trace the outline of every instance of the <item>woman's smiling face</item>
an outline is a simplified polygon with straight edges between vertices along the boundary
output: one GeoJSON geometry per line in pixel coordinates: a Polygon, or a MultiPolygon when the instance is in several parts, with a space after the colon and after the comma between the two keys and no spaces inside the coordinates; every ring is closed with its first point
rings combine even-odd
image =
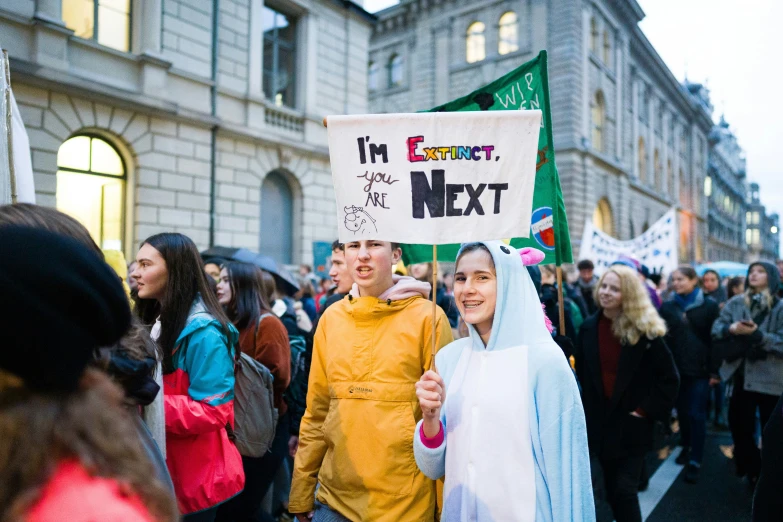
{"type": "Polygon", "coordinates": [[[465,254],[459,259],[454,276],[454,298],[460,313],[465,322],[474,326],[482,337],[490,333],[495,312],[497,293],[497,278],[494,263],[490,254],[481,248],[465,254]]]}

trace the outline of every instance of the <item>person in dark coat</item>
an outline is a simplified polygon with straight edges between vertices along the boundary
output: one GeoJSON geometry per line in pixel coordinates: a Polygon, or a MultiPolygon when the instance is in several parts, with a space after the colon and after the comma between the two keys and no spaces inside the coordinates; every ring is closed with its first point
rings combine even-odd
{"type": "Polygon", "coordinates": [[[673,358],[664,340],[666,329],[664,321],[659,317],[635,271],[625,266],[611,266],[598,282],[598,312],[584,322],[578,336],[575,351],[575,369],[582,388],[582,397],[586,418],[590,453],[603,471],[607,499],[617,522],[642,522],[638,498],[638,485],[645,455],[652,447],[653,421],[658,420],[667,421],[678,393],[679,377],[673,358]]]}
{"type": "Polygon", "coordinates": [[[761,473],[755,491],[753,502],[752,522],[778,522],[783,521],[783,476],[781,472],[783,468],[783,394],[775,407],[772,414],[763,431],[764,444],[761,453],[761,473]]]}
{"type": "Polygon", "coordinates": [[[689,483],[697,483],[702,460],[706,435],[706,424],[710,389],[709,378],[717,376],[717,368],[710,368],[711,341],[711,329],[720,312],[719,306],[699,288],[699,277],[691,266],[681,266],[671,274],[674,290],[672,297],[661,305],[659,312],[666,323],[668,332],[665,339],[673,354],[680,376],[680,389],[677,404],[682,450],[675,462],[688,466],[685,479],[689,483]]]}

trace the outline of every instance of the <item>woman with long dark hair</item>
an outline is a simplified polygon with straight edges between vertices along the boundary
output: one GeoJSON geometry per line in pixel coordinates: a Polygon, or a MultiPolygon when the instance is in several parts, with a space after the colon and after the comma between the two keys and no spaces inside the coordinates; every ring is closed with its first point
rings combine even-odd
{"type": "Polygon", "coordinates": [[[634,269],[621,265],[612,265],[604,272],[595,288],[599,311],[584,322],[578,335],[575,350],[576,372],[582,387],[582,398],[586,415],[589,450],[602,469],[606,496],[617,522],[642,522],[638,496],[638,487],[645,456],[652,446],[654,420],[668,421],[678,393],[679,377],[671,354],[664,341],[666,326],[653,305],[646,287],[634,269]]]}
{"type": "Polygon", "coordinates": [[[187,237],[177,233],[161,233],[148,238],[142,245],[136,257],[137,266],[132,275],[138,283],[138,300],[136,311],[146,325],[154,324],[151,335],[158,343],[163,355],[167,460],[180,509],[187,522],[214,520],[219,505],[239,493],[245,484],[240,454],[228,436],[233,433],[234,365],[234,347],[239,337],[236,329],[227,318],[215,296],[209,289],[196,245],[187,237]]]}
{"type": "Polygon", "coordinates": [[[687,466],[685,482],[694,483],[698,482],[706,437],[706,425],[710,390],[709,379],[712,374],[717,374],[717,368],[710,368],[711,352],[711,329],[720,312],[719,304],[704,293],[699,287],[698,273],[690,266],[682,265],[672,273],[674,293],[670,299],[663,303],[659,311],[667,326],[666,341],[672,352],[680,375],[680,388],[677,404],[682,450],[676,462],[687,466]]]}
{"type": "Polygon", "coordinates": [[[291,357],[287,331],[284,325],[271,311],[270,307],[263,296],[260,269],[250,264],[239,262],[227,262],[221,268],[217,292],[218,299],[229,318],[240,332],[239,346],[242,351],[268,368],[274,377],[274,403],[279,415],[275,437],[270,451],[262,457],[242,457],[246,480],[244,492],[220,507],[217,520],[236,521],[255,520],[254,517],[279,467],[288,451],[289,427],[286,404],[283,395],[290,381],[291,357]]]}

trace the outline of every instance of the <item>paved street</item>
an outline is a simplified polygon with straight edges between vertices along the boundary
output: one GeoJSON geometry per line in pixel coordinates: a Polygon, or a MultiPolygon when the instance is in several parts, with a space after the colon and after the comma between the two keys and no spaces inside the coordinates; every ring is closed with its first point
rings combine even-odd
{"type": "Polygon", "coordinates": [[[729,432],[710,432],[708,435],[700,482],[695,485],[684,483],[684,468],[673,463],[680,450],[677,448],[669,459],[663,462],[652,476],[649,489],[640,495],[643,512],[648,522],[720,522],[724,521],[739,522],[749,521],[751,516],[751,502],[752,496],[746,481],[735,476],[733,462],[722,453],[720,446],[731,446],[731,438],[729,432]]]}

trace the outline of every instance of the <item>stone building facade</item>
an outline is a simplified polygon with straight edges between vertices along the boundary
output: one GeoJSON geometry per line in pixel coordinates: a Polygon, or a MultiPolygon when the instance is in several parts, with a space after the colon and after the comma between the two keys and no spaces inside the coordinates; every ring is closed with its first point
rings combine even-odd
{"type": "Polygon", "coordinates": [[[189,235],[201,249],[213,244],[260,249],[284,263],[311,262],[313,241],[332,241],[336,236],[336,213],[323,118],[326,114],[367,113],[367,81],[368,43],[374,17],[352,2],[337,0],[223,0],[131,0],[107,2],[99,0],[7,0],[0,3],[0,44],[10,52],[12,84],[30,139],[38,204],[67,208],[85,220],[101,246],[120,248],[130,257],[147,236],[161,231],[177,231],[189,235]]]}
{"type": "Polygon", "coordinates": [[[369,105],[371,112],[410,112],[429,108],[468,93],[506,73],[535,56],[542,49],[548,49],[550,89],[555,148],[575,254],[577,256],[584,223],[590,219],[603,231],[624,240],[640,234],[673,206],[678,209],[679,251],[681,262],[705,258],[707,230],[707,206],[703,188],[706,173],[712,108],[701,87],[679,84],[637,25],[645,15],[635,0],[402,0],[400,4],[379,12],[370,44],[369,105]]]}
{"type": "Polygon", "coordinates": [[[736,137],[731,131],[727,122],[722,118],[720,124],[715,127],[708,137],[710,142],[708,175],[705,179],[704,191],[708,201],[708,225],[709,233],[706,257],[707,261],[724,261],[745,262],[748,252],[748,245],[745,238],[747,205],[746,198],[746,162],[744,152],[739,145],[736,137]]]}
{"type": "Polygon", "coordinates": [[[760,202],[760,187],[756,182],[748,185],[748,192],[746,218],[745,241],[747,245],[747,253],[746,262],[752,262],[760,260],[774,263],[780,257],[779,250],[779,216],[775,213],[767,215],[765,206],[760,202]]]}

